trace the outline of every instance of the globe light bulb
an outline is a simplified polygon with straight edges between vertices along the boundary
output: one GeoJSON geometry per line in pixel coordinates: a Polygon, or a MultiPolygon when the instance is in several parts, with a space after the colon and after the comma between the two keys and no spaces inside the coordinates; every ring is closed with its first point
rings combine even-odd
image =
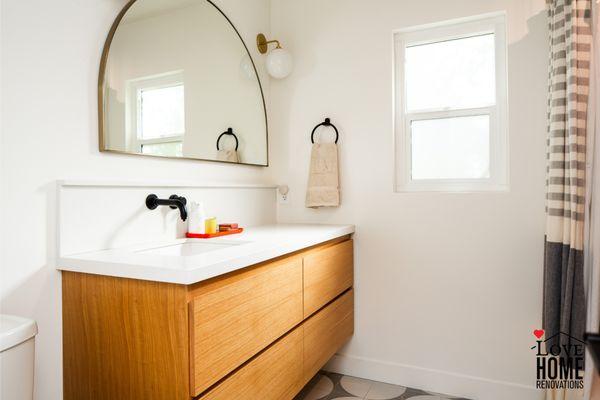
{"type": "Polygon", "coordinates": [[[293,66],[293,59],[290,53],[282,48],[274,48],[268,55],[266,59],[266,67],[268,72],[271,77],[278,79],[282,79],[288,76],[292,72],[293,66]]]}

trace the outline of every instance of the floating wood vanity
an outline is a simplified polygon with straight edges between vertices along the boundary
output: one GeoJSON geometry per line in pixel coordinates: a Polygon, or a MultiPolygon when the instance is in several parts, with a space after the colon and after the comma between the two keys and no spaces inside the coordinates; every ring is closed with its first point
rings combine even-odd
{"type": "Polygon", "coordinates": [[[160,399],[171,400],[196,398],[206,400],[281,400],[292,399],[312,377],[351,336],[353,331],[353,242],[349,234],[319,244],[231,272],[192,284],[168,283],[63,270],[63,316],[64,400],[103,399],[160,399]]]}

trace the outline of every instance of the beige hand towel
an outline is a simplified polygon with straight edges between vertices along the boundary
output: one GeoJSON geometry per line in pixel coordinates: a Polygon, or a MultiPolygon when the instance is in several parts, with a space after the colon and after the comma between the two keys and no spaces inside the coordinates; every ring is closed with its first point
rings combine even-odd
{"type": "Polygon", "coordinates": [[[338,158],[337,145],[334,143],[324,143],[322,144],[313,144],[312,149],[309,174],[308,184],[306,196],[306,207],[310,207],[314,208],[321,207],[332,207],[339,206],[340,202],[338,170],[338,158]]]}
{"type": "Polygon", "coordinates": [[[228,150],[222,149],[224,150],[218,150],[217,153],[217,160],[222,161],[236,163],[240,162],[239,161],[238,152],[235,150],[228,150]]]}

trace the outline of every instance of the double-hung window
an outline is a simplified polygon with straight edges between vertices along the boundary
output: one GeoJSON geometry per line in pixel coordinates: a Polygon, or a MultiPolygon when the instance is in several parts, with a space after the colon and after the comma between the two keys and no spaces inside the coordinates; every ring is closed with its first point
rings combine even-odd
{"type": "Polygon", "coordinates": [[[185,111],[183,75],[180,71],[149,77],[135,79],[128,82],[128,96],[129,144],[136,152],[151,155],[181,157],[185,130],[185,111]]]}
{"type": "Polygon", "coordinates": [[[508,189],[508,157],[505,16],[494,16],[400,31],[395,34],[395,99],[396,191],[471,191],[504,190],[508,189]]]}

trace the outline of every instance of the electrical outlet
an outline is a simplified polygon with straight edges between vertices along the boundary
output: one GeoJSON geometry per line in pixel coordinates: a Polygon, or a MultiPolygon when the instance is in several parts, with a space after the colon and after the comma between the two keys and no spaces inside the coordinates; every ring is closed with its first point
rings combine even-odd
{"type": "Polygon", "coordinates": [[[280,205],[284,205],[289,204],[289,193],[284,194],[278,193],[278,202],[280,205]]]}
{"type": "Polygon", "coordinates": [[[284,184],[285,185],[279,185],[278,188],[277,192],[278,200],[278,204],[284,205],[289,203],[289,188],[288,186],[284,184]]]}

